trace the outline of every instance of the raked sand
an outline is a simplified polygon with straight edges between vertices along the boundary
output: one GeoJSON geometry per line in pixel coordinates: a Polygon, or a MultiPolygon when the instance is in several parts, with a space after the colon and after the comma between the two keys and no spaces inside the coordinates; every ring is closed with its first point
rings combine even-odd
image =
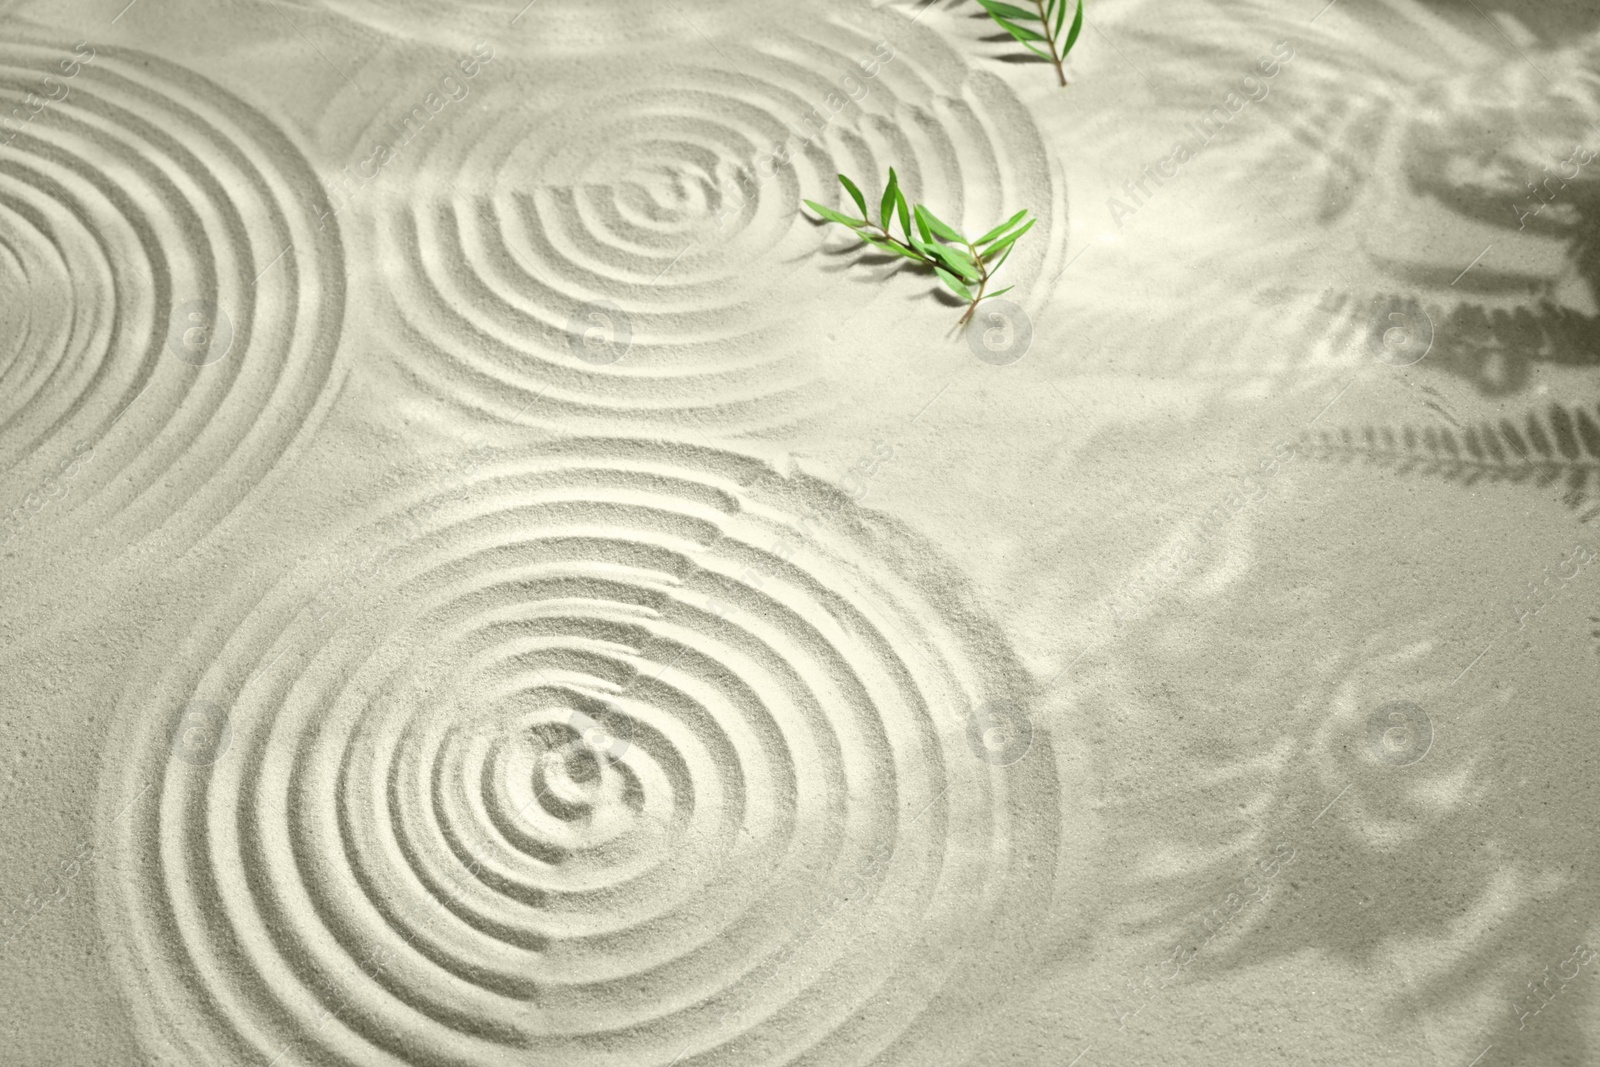
{"type": "Polygon", "coordinates": [[[1093,4],[1063,91],[971,4],[487,4],[136,4],[13,5],[2,15],[0,166],[0,725],[5,737],[1,1059],[21,1064],[886,1064],[1591,1063],[1600,1034],[1593,821],[1600,431],[1593,235],[1600,47],[1582,10],[1344,0],[1332,6],[1093,4]],[[937,286],[804,217],[802,197],[838,204],[840,170],[876,194],[890,165],[914,197],[972,231],[1027,207],[1040,219],[1003,270],[1015,311],[956,332],[957,307],[937,286]]]}

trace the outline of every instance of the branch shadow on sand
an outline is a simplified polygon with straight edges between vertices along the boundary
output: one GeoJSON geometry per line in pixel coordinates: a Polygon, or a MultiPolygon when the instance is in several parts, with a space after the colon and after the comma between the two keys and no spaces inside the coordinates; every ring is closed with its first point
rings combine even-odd
{"type": "Polygon", "coordinates": [[[1163,988],[1231,973],[1304,968],[1307,953],[1337,962],[1371,984],[1340,995],[1380,1011],[1384,1032],[1443,1063],[1470,1045],[1463,1062],[1492,1042],[1496,1064],[1580,1064],[1594,1061],[1582,1001],[1592,1004],[1600,960],[1579,964],[1600,907],[1600,851],[1594,847],[1593,812],[1600,809],[1600,760],[1583,740],[1593,735],[1591,693],[1600,678],[1583,612],[1470,619],[1469,649],[1442,615],[1411,619],[1391,605],[1367,605],[1357,577],[1320,574],[1309,588],[1254,572],[1234,595],[1220,596],[1187,618],[1172,607],[1141,620],[1119,641],[1118,663],[1083,701],[1081,725],[1092,744],[1139,754],[1144,770],[1122,769],[1108,785],[1105,812],[1128,851],[1100,924],[1163,946],[1144,969],[1109,991],[1107,1012],[1138,1029],[1161,1027],[1163,988]],[[1471,657],[1493,637],[1495,652],[1482,663],[1471,657]]]}
{"type": "MultiPolygon", "coordinates": [[[[1358,432],[1347,428],[1321,431],[1309,444],[1308,454],[1319,459],[1347,463],[1359,460],[1400,473],[1433,477],[1468,489],[1482,483],[1529,483],[1540,488],[1561,483],[1564,503],[1576,511],[1600,494],[1600,410],[1554,403],[1545,412],[1529,411],[1520,419],[1485,420],[1452,429],[1444,426],[1400,427],[1365,425],[1358,432]]],[[[1585,523],[1600,513],[1589,509],[1580,517],[1585,523]]]]}
{"type": "MultiPolygon", "coordinates": [[[[1538,215],[1519,222],[1511,196],[1482,187],[1447,184],[1434,176],[1450,162],[1434,152],[1419,159],[1409,183],[1419,195],[1431,198],[1467,220],[1499,226],[1501,244],[1529,243],[1560,249],[1560,268],[1554,278],[1514,265],[1494,270],[1487,265],[1463,272],[1453,264],[1430,267],[1407,266],[1397,271],[1422,292],[1464,291],[1464,298],[1437,323],[1427,366],[1463,379],[1485,396],[1507,396],[1529,388],[1539,365],[1592,369],[1600,367],[1600,315],[1561,302],[1576,297],[1589,307],[1600,307],[1600,185],[1591,174],[1569,183],[1557,178],[1544,179],[1551,196],[1538,215]]],[[[1537,210],[1531,202],[1523,210],[1537,210]]]]}
{"type": "MultiPolygon", "coordinates": [[[[929,294],[940,304],[948,308],[961,309],[968,305],[938,284],[930,268],[901,257],[879,251],[863,244],[845,244],[837,247],[824,246],[818,250],[822,260],[819,267],[824,273],[847,275],[854,273],[858,284],[881,283],[905,273],[929,283],[929,294]],[[870,275],[861,274],[860,267],[876,268],[876,272],[870,275]]],[[[822,229],[833,224],[803,215],[815,228],[822,229]]]]}
{"type": "MultiPolygon", "coordinates": [[[[1461,101],[1453,83],[1423,85],[1403,116],[1384,103],[1338,117],[1339,133],[1323,138],[1302,127],[1294,138],[1323,155],[1323,181],[1315,211],[1317,224],[1330,228],[1359,213],[1376,210],[1397,228],[1390,241],[1367,253],[1374,265],[1403,285],[1402,291],[1378,294],[1377,303],[1412,307],[1428,316],[1433,341],[1421,368],[1460,377],[1486,396],[1509,396],[1530,387],[1540,365],[1591,369],[1600,365],[1600,145],[1600,44],[1591,40],[1585,52],[1564,55],[1558,83],[1486,103],[1461,101]],[[1477,235],[1469,248],[1439,234],[1477,235]],[[1373,173],[1388,161],[1399,173],[1373,173]],[[1392,156],[1383,146],[1394,140],[1392,156]]],[[[1496,71],[1473,88],[1484,94],[1512,80],[1509,71],[1496,71]]],[[[1374,327],[1381,334],[1388,316],[1377,316],[1374,327]]]]}

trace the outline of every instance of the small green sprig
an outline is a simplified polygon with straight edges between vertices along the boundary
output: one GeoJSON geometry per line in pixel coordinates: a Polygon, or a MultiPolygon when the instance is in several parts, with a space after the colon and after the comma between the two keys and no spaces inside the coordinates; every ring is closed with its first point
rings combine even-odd
{"type": "Polygon", "coordinates": [[[1034,54],[1053,63],[1062,87],[1069,85],[1064,73],[1063,63],[1078,39],[1083,23],[1083,0],[1077,0],[1076,12],[1063,42],[1062,33],[1068,0],[1034,0],[1032,10],[999,0],[977,0],[997,23],[1034,54]],[[1048,54],[1037,46],[1034,42],[1044,42],[1048,48],[1048,54]],[[1040,29],[1029,28],[1026,22],[1036,23],[1040,29]]]}
{"type": "Polygon", "coordinates": [[[803,202],[824,219],[848,227],[870,245],[881,250],[929,266],[952,292],[969,303],[959,325],[967,324],[981,301],[1002,295],[1013,287],[987,292],[987,286],[1010,253],[1014,245],[1035,223],[1024,209],[975,240],[968,240],[922,205],[911,208],[901,190],[894,169],[890,168],[878,215],[878,223],[871,222],[866,200],[856,183],[841,173],[837,178],[861,212],[861,218],[853,218],[808,199],[803,202]],[[891,225],[897,218],[906,239],[902,240],[891,234],[891,225]]]}

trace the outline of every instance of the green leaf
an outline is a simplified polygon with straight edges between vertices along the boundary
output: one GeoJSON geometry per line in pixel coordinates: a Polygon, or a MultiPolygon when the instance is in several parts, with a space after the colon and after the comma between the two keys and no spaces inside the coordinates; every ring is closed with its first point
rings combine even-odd
{"type": "MultiPolygon", "coordinates": [[[[915,208],[914,215],[922,243],[930,242],[933,239],[924,215],[924,210],[920,205],[915,208]]],[[[918,243],[914,238],[912,242],[915,247],[918,243]]]]}
{"type": "Polygon", "coordinates": [[[972,302],[973,298],[969,289],[958,279],[943,268],[935,267],[935,271],[950,289],[963,299],[972,302]]]}
{"type": "Polygon", "coordinates": [[[863,220],[869,218],[865,200],[858,187],[848,178],[844,174],[839,174],[838,179],[859,207],[863,220]]]}
{"type": "MultiPolygon", "coordinates": [[[[1061,56],[1063,60],[1071,50],[1077,40],[1082,27],[1083,17],[1083,0],[1078,0],[1075,16],[1065,43],[1061,50],[1061,56]]],[[[1059,36],[1061,18],[1059,16],[1056,32],[1059,36]]],[[[1064,17],[1065,8],[1063,4],[1061,15],[1064,17]]]]}
{"type": "Polygon", "coordinates": [[[925,261],[915,253],[900,246],[869,235],[863,234],[863,239],[873,246],[894,254],[919,262],[925,261]]]}
{"type": "Polygon", "coordinates": [[[1045,25],[1049,25],[1050,20],[1055,13],[1058,4],[1062,0],[1048,0],[1045,10],[1045,17],[1043,21],[1045,25]]]}
{"type": "Polygon", "coordinates": [[[922,257],[925,262],[935,265],[938,261],[931,250],[938,246],[930,241],[925,241],[915,234],[910,237],[910,244],[922,257]]]}
{"type": "Polygon", "coordinates": [[[997,18],[1026,19],[1040,21],[1038,11],[1030,11],[999,0],[979,0],[980,4],[993,16],[997,18]]]}
{"type": "Polygon", "coordinates": [[[973,262],[967,255],[949,247],[937,244],[930,244],[927,248],[934,256],[953,272],[960,275],[966,280],[975,284],[981,280],[982,275],[973,262]]]}
{"type": "Polygon", "coordinates": [[[813,201],[805,200],[804,203],[827,220],[842,224],[854,229],[867,225],[864,220],[852,219],[813,201]]]}
{"type": "Polygon", "coordinates": [[[996,15],[992,17],[995,21],[1009,32],[1015,38],[1024,43],[1031,41],[1044,41],[1048,39],[1043,35],[1033,30],[1019,26],[996,15]]]}
{"type": "Polygon", "coordinates": [[[897,186],[896,191],[897,210],[903,230],[909,240],[912,235],[912,228],[908,204],[903,192],[897,186]]]}
{"type": "Polygon", "coordinates": [[[1003,295],[1003,294],[1012,290],[1015,286],[1008,286],[1004,288],[991,293],[986,294],[979,300],[989,299],[1003,295]]]}
{"type": "Polygon", "coordinates": [[[1025,225],[991,245],[983,254],[986,259],[1010,247],[1034,225],[1037,219],[1031,219],[1025,225]]]}
{"type": "Polygon", "coordinates": [[[889,228],[895,203],[895,197],[898,191],[898,178],[892,166],[889,170],[889,178],[882,199],[880,209],[880,227],[887,232],[889,228]]]}
{"type": "Polygon", "coordinates": [[[915,210],[919,220],[925,227],[924,236],[927,240],[927,230],[931,230],[933,234],[949,241],[965,244],[965,240],[959,233],[936,217],[924,205],[918,205],[915,210]]]}
{"type": "Polygon", "coordinates": [[[1017,213],[1008,220],[977,239],[973,244],[977,246],[981,246],[998,237],[1028,214],[1026,208],[1017,213]]]}

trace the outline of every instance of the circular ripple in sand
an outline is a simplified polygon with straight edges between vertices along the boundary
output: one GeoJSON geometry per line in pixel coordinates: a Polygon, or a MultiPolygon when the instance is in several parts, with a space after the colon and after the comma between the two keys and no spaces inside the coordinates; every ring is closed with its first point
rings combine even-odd
{"type": "Polygon", "coordinates": [[[783,1062],[804,1051],[835,1063],[896,1043],[936,1040],[972,982],[1033,932],[1027,917],[1047,899],[1058,833],[1053,759],[1042,736],[1009,768],[973,755],[966,716],[987,700],[1020,697],[1020,670],[993,630],[962,606],[959,580],[927,563],[929,552],[816,482],[720,452],[583,440],[474,472],[451,494],[417,500],[355,539],[369,549],[315,566],[206,620],[182,656],[130,690],[109,799],[152,788],[121,822],[106,813],[124,877],[105,887],[108,921],[148,1041],[184,1050],[190,1062],[549,1064],[783,1062]],[[227,707],[226,731],[202,719],[227,707]]]}
{"type": "Polygon", "coordinates": [[[839,349],[842,359],[903,358],[850,343],[851,319],[881,337],[900,314],[956,318],[932,278],[879,284],[889,265],[857,265],[854,242],[807,219],[800,200],[837,201],[836,172],[855,175],[874,197],[892,164],[908,189],[953,222],[985,229],[1026,205],[1042,219],[1005,268],[1022,293],[1033,288],[1066,221],[1039,132],[1027,110],[996,76],[973,70],[939,37],[894,12],[862,10],[787,28],[765,24],[740,32],[700,14],[699,28],[718,37],[714,51],[682,19],[673,22],[684,39],[607,74],[606,58],[541,62],[537,92],[523,79],[528,61],[503,44],[474,77],[450,83],[467,96],[405,125],[407,110],[450,70],[444,60],[407,59],[406,81],[417,87],[382,112],[355,98],[335,102],[326,125],[365,159],[386,144],[393,156],[377,176],[333,201],[375,218],[359,261],[380,264],[398,332],[395,348],[407,371],[435,395],[506,418],[565,418],[602,429],[618,415],[664,422],[710,419],[737,429],[790,420],[818,402],[819,353],[839,349]]]}
{"type": "Polygon", "coordinates": [[[328,380],[342,309],[342,253],[336,228],[318,228],[307,208],[319,186],[296,148],[255,109],[194,73],[131,50],[8,42],[0,48],[0,104],[12,117],[0,130],[0,266],[6,291],[0,309],[0,460],[6,509],[88,449],[93,459],[73,466],[65,507],[94,493],[136,533],[157,527],[184,503],[200,497],[214,522],[256,483],[286,447],[328,380]],[[46,96],[54,97],[26,122],[20,120],[46,96]]]}

